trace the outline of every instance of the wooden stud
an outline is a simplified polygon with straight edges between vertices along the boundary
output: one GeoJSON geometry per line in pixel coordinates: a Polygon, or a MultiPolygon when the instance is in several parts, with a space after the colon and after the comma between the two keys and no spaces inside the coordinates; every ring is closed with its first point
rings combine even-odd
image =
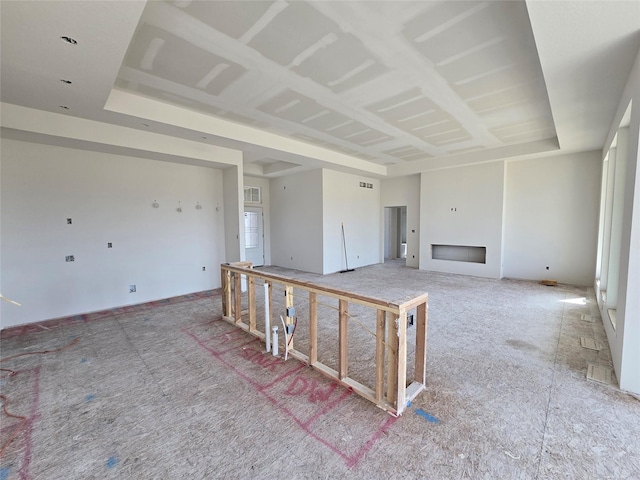
{"type": "Polygon", "coordinates": [[[222,300],[222,315],[223,317],[228,315],[227,309],[226,294],[226,277],[229,273],[229,272],[221,268],[221,290],[222,296],[221,294],[222,300]]]}
{"type": "Polygon", "coordinates": [[[317,293],[313,292],[309,292],[309,364],[314,365],[317,361],[317,293]]]}
{"type": "MultiPolygon", "coordinates": [[[[381,408],[394,415],[400,415],[406,408],[406,403],[425,389],[424,384],[416,380],[406,387],[407,377],[406,365],[407,357],[406,335],[407,331],[407,311],[417,308],[416,351],[417,355],[414,374],[417,380],[425,381],[428,297],[426,293],[413,298],[400,305],[331,288],[252,270],[249,262],[242,262],[249,264],[249,268],[226,264],[221,265],[223,284],[223,295],[224,314],[223,319],[263,340],[264,334],[251,325],[251,318],[255,318],[252,310],[255,306],[255,291],[251,292],[251,283],[255,289],[255,279],[260,278],[268,283],[268,303],[272,305],[272,287],[274,282],[285,286],[285,306],[293,307],[293,285],[309,292],[310,310],[310,347],[309,356],[290,348],[289,355],[310,364],[320,372],[332,378],[361,396],[375,403],[381,408]],[[351,302],[377,310],[376,334],[376,379],[375,390],[348,377],[348,306],[351,302]],[[339,299],[339,354],[337,371],[317,361],[318,352],[317,335],[317,298],[318,294],[339,299]],[[242,323],[241,298],[241,274],[249,278],[249,324],[242,323]],[[386,380],[384,367],[385,355],[387,360],[386,380]],[[383,394],[386,382],[386,401],[383,394]],[[392,315],[387,320],[387,311],[392,315]]],[[[293,323],[293,316],[286,319],[293,323]]]]}
{"type": "Polygon", "coordinates": [[[233,262],[228,265],[239,268],[248,268],[252,269],[254,267],[253,266],[252,262],[248,261],[241,261],[237,262],[233,262]]]}
{"type": "Polygon", "coordinates": [[[229,285],[229,291],[230,299],[229,306],[230,315],[231,317],[235,317],[235,293],[234,295],[235,287],[235,274],[232,272],[230,272],[229,285]]]}
{"type": "Polygon", "coordinates": [[[396,311],[401,311],[403,310],[407,312],[417,307],[419,304],[427,302],[428,295],[429,294],[425,293],[413,298],[410,300],[399,305],[396,311]]]}
{"type": "Polygon", "coordinates": [[[223,316],[232,316],[231,309],[231,272],[227,270],[222,269],[221,282],[222,287],[223,291],[222,297],[223,311],[223,316]]]}
{"type": "Polygon", "coordinates": [[[269,324],[272,328],[274,326],[273,319],[273,304],[272,299],[273,285],[271,281],[267,281],[268,286],[268,295],[269,317],[269,324]]]}
{"type": "MultiPolygon", "coordinates": [[[[371,297],[369,297],[330,287],[320,286],[306,281],[298,280],[270,273],[262,272],[257,272],[252,270],[251,274],[264,280],[271,280],[278,283],[302,288],[307,291],[314,291],[324,296],[346,300],[351,303],[355,303],[374,308],[381,308],[387,311],[398,313],[399,309],[399,305],[371,297]]],[[[222,268],[235,272],[246,274],[246,268],[239,268],[229,265],[223,265],[222,268]]]]}
{"type": "Polygon", "coordinates": [[[397,385],[396,409],[400,413],[406,408],[406,379],[407,347],[406,343],[407,321],[407,315],[406,311],[402,311],[397,321],[398,342],[397,359],[397,377],[396,379],[397,385]]]}
{"type": "Polygon", "coordinates": [[[416,332],[415,363],[415,367],[414,380],[426,386],[426,364],[427,342],[427,302],[421,304],[417,307],[416,332]]]}
{"type": "Polygon", "coordinates": [[[338,371],[338,378],[341,380],[348,376],[348,301],[341,299],[339,301],[339,348],[338,371]]]}
{"type": "Polygon", "coordinates": [[[255,278],[252,276],[248,276],[248,291],[249,325],[249,331],[252,331],[256,330],[256,304],[255,300],[256,296],[255,289],[255,278]]]}
{"type": "Polygon", "coordinates": [[[242,293],[241,288],[241,278],[242,274],[238,273],[234,273],[234,296],[235,302],[234,317],[236,322],[240,322],[242,314],[241,307],[241,297],[242,293]]]}
{"type": "MultiPolygon", "coordinates": [[[[370,388],[350,378],[339,379],[337,371],[321,363],[317,363],[314,367],[314,369],[335,381],[373,403],[375,403],[382,409],[397,417],[396,409],[391,405],[384,401],[377,402],[375,398],[375,392],[370,388]]],[[[294,358],[296,358],[303,362],[307,362],[309,357],[297,351],[294,351],[289,354],[294,358]]]]}
{"type": "Polygon", "coordinates": [[[387,345],[388,349],[387,372],[387,402],[396,407],[397,377],[397,373],[398,333],[398,314],[393,314],[390,320],[387,324],[387,345]]]}
{"type": "Polygon", "coordinates": [[[377,312],[376,341],[376,380],[375,397],[377,402],[379,402],[383,399],[384,381],[384,369],[385,347],[385,334],[386,312],[383,310],[378,309],[377,312]]]}

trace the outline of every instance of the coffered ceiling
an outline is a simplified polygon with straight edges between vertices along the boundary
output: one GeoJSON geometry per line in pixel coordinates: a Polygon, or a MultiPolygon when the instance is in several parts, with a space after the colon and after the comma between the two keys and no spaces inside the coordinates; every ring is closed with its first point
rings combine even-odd
{"type": "MultiPolygon", "coordinates": [[[[192,1],[7,1],[1,1],[3,135],[57,144],[72,136],[51,128],[30,129],[28,119],[40,112],[53,112],[62,124],[67,116],[149,132],[171,138],[243,150],[246,171],[258,175],[273,176],[320,166],[368,172],[375,175],[416,173],[424,168],[543,152],[600,149],[640,41],[640,2],[444,1],[192,1]],[[75,45],[64,43],[62,36],[74,37],[75,45]],[[14,121],[13,112],[20,112],[24,121],[14,121]]],[[[92,140],[107,151],[110,141],[92,140]]],[[[91,148],[76,137],[74,147],[91,148]]]]}
{"type": "Polygon", "coordinates": [[[292,137],[378,163],[388,164],[555,137],[555,130],[525,2],[296,2],[277,1],[148,2],[142,15],[115,84],[121,88],[292,137]]]}

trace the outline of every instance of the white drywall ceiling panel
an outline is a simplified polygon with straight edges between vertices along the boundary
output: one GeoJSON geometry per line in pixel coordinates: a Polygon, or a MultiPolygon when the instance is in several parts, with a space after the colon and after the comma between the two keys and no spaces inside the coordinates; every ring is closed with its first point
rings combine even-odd
{"type": "MultiPolygon", "coordinates": [[[[480,162],[509,145],[522,154],[533,154],[543,145],[556,150],[556,124],[564,137],[562,148],[574,150],[600,148],[639,42],[640,5],[636,2],[501,2],[281,1],[151,2],[63,1],[2,2],[1,101],[58,113],[63,105],[67,115],[130,127],[146,123],[157,133],[189,139],[215,141],[195,124],[188,130],[169,117],[150,119],[103,109],[113,85],[130,92],[264,130],[285,140],[296,138],[322,146],[345,154],[357,170],[365,159],[379,165],[410,163],[409,172],[417,172],[432,156],[455,165],[457,153],[477,151],[480,162]],[[286,89],[318,106],[278,115],[258,109],[286,89]],[[421,98],[385,112],[373,111],[370,107],[414,90],[421,98]],[[405,145],[417,149],[404,157],[384,153],[405,145]],[[358,130],[326,131],[349,120],[358,130]],[[65,35],[76,36],[77,45],[68,45],[59,38],[65,35]],[[553,122],[547,89],[553,98],[553,122]]],[[[241,139],[216,136],[215,143],[249,151],[262,148],[250,133],[241,139]]],[[[319,159],[284,151],[281,160],[317,169],[319,159]]],[[[265,148],[262,157],[273,157],[273,152],[265,148]]]]}
{"type": "Polygon", "coordinates": [[[614,1],[566,1],[558,2],[528,1],[527,6],[552,109],[560,146],[566,151],[581,151],[603,148],[603,143],[627,78],[640,45],[640,1],[614,1]]]}

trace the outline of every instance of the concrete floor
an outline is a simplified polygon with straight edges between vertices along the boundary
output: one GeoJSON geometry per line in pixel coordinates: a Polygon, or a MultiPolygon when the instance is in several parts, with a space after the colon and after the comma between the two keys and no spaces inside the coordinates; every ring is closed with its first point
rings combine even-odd
{"type": "MultiPolygon", "coordinates": [[[[17,372],[1,371],[0,392],[8,398],[8,411],[25,419],[2,417],[1,446],[16,434],[0,460],[0,480],[18,479],[287,478],[582,479],[640,479],[640,400],[617,390],[615,375],[609,385],[585,379],[588,363],[611,368],[608,346],[591,288],[569,286],[545,287],[532,282],[488,279],[429,273],[402,267],[398,261],[322,277],[272,267],[268,270],[391,300],[429,291],[428,386],[401,418],[394,418],[296,361],[272,358],[253,338],[220,320],[221,310],[219,291],[209,292],[2,331],[2,358],[23,353],[56,349],[80,340],[62,351],[13,358],[0,366],[17,372]],[[598,352],[580,347],[580,337],[594,338],[603,348],[598,352]]],[[[350,325],[354,359],[368,357],[368,333],[350,325]]],[[[329,308],[321,335],[331,331],[334,314],[329,308]]]]}

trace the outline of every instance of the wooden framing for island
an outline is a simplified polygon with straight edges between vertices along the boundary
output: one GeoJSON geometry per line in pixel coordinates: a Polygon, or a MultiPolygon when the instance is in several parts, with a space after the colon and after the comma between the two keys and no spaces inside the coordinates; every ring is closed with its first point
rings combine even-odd
{"type": "MultiPolygon", "coordinates": [[[[291,342],[288,355],[305,363],[393,415],[400,416],[409,403],[425,388],[428,311],[428,294],[425,293],[398,304],[330,287],[260,271],[254,270],[250,262],[235,262],[221,265],[223,319],[235,325],[252,335],[264,340],[266,334],[256,329],[256,279],[261,279],[268,287],[268,317],[272,315],[272,286],[279,283],[285,287],[285,306],[293,308],[293,287],[309,293],[309,354],[295,350],[291,342]],[[376,310],[375,380],[370,387],[349,377],[348,335],[350,318],[348,311],[350,302],[376,310]],[[318,295],[338,299],[338,366],[336,370],[318,361],[318,295]],[[411,372],[407,372],[407,314],[416,309],[415,363],[411,372]],[[248,309],[242,312],[242,276],[246,277],[248,309]],[[242,321],[245,312],[248,322],[242,321]]],[[[292,325],[293,315],[289,316],[287,309],[286,325],[292,325]]]]}

